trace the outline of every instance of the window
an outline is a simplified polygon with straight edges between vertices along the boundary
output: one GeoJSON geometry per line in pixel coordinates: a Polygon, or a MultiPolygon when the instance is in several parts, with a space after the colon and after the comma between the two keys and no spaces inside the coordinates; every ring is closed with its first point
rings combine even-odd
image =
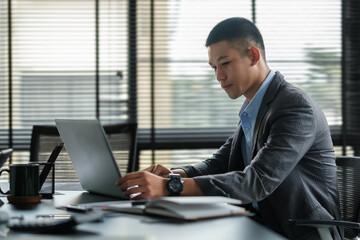
{"type": "MultiPolygon", "coordinates": [[[[102,123],[107,123],[136,120],[139,127],[140,167],[155,161],[168,166],[198,162],[198,156],[206,158],[231,135],[239,120],[237,115],[244,99],[230,100],[219,86],[207,62],[207,51],[204,45],[208,33],[216,23],[228,17],[241,16],[255,21],[264,37],[268,63],[271,68],[279,71],[291,82],[308,92],[319,104],[325,112],[334,137],[339,145],[344,142],[341,130],[343,123],[344,109],[342,99],[342,12],[342,0],[323,0],[319,1],[301,0],[288,1],[284,0],[225,0],[221,1],[181,0],[139,0],[135,1],[115,0],[26,0],[10,1],[0,0],[0,148],[13,147],[17,150],[13,159],[27,160],[31,128],[35,124],[53,124],[54,118],[99,118],[102,123]]],[[[348,4],[349,9],[354,9],[354,5],[348,4]]]]}
{"type": "Polygon", "coordinates": [[[6,1],[0,1],[0,107],[0,148],[3,149],[8,147],[9,139],[9,107],[8,103],[9,95],[9,82],[7,81],[8,71],[8,55],[9,57],[7,41],[8,43],[7,20],[8,18],[6,1]]]}
{"type": "MultiPolygon", "coordinates": [[[[12,147],[18,150],[28,150],[32,125],[37,124],[54,124],[54,118],[99,118],[103,124],[128,120],[129,112],[128,104],[129,94],[127,60],[128,55],[127,46],[127,1],[121,1],[107,0],[103,1],[83,0],[68,0],[64,1],[48,0],[21,0],[17,1],[0,1],[0,47],[0,83],[0,102],[1,106],[0,119],[0,129],[1,133],[0,148],[12,147]]],[[[28,152],[15,151],[14,161],[28,161],[28,152]]]]}

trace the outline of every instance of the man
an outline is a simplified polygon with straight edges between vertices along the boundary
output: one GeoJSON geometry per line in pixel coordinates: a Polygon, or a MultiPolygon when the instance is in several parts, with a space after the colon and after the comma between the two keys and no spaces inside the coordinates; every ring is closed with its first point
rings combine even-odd
{"type": "MultiPolygon", "coordinates": [[[[142,171],[129,174],[119,179],[116,183],[126,195],[134,196],[133,199],[150,198],[171,195],[213,195],[226,196],[242,200],[243,204],[254,205],[262,222],[276,231],[291,239],[318,239],[318,234],[314,228],[302,228],[291,225],[289,219],[340,219],[335,159],[331,136],[326,119],[321,109],[304,92],[285,81],[282,75],[269,69],[265,56],[265,48],[261,34],[253,23],[243,18],[231,18],[218,23],[211,31],[206,42],[208,50],[209,64],[213,69],[220,85],[232,100],[244,95],[246,99],[239,113],[240,122],[236,131],[212,157],[194,166],[187,166],[171,170],[159,165],[152,166],[142,171]],[[176,177],[170,173],[180,174],[176,177]]],[[[333,227],[332,232],[335,239],[340,239],[341,231],[333,227]]]]}

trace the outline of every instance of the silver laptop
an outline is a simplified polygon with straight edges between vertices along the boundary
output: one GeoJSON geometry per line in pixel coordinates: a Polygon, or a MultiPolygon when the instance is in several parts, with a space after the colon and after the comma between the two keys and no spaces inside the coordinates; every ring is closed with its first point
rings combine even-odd
{"type": "Polygon", "coordinates": [[[78,178],[83,189],[93,193],[101,194],[115,197],[123,199],[128,199],[115,184],[117,180],[121,175],[107,140],[104,130],[98,120],[80,120],[56,119],[55,122],[61,137],[64,143],[75,170],[78,178]]]}

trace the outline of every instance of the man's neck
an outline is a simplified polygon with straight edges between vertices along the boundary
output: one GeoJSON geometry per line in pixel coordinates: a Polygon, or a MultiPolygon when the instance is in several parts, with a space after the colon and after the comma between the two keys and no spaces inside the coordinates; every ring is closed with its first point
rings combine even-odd
{"type": "Polygon", "coordinates": [[[264,63],[264,64],[259,65],[259,69],[258,74],[256,77],[257,81],[255,81],[255,83],[252,90],[253,90],[252,94],[249,95],[251,96],[244,96],[248,99],[249,103],[251,100],[255,95],[257,91],[258,91],[262,84],[263,83],[270,72],[270,68],[264,63]]]}

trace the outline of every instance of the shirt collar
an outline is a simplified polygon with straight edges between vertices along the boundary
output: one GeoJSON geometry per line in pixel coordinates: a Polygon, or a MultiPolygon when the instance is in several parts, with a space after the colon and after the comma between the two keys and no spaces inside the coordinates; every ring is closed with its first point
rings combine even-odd
{"type": "Polygon", "coordinates": [[[250,102],[246,99],[239,113],[239,115],[240,117],[243,111],[244,113],[244,111],[248,114],[250,118],[254,118],[256,117],[264,95],[270,83],[274,77],[276,73],[272,70],[270,70],[270,71],[262,84],[250,102]]]}

